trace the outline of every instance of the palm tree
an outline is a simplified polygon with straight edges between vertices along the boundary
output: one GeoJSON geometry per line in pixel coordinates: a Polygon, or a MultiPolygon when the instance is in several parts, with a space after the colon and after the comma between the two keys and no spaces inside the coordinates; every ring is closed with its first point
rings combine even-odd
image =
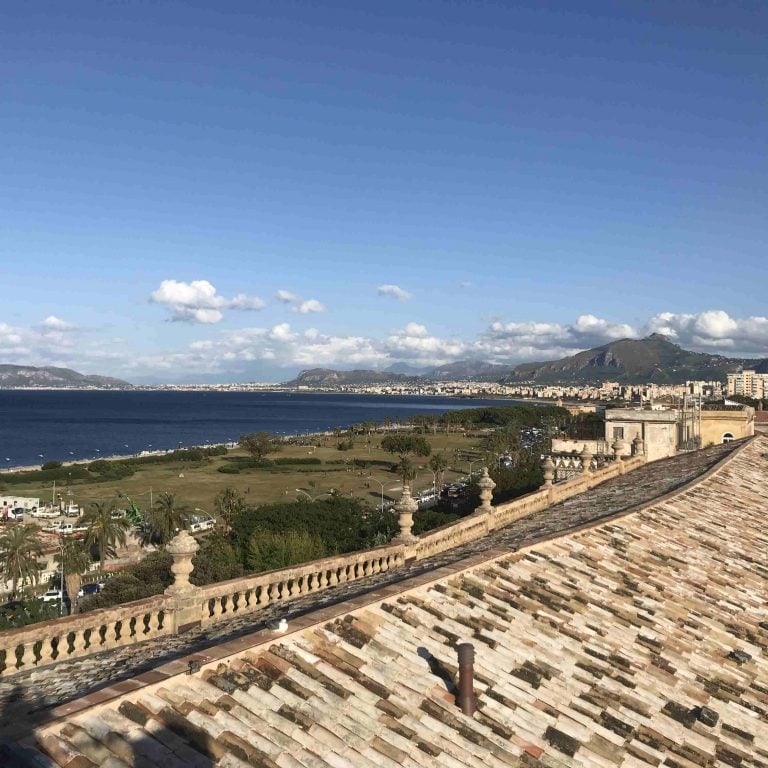
{"type": "Polygon", "coordinates": [[[406,456],[402,456],[397,466],[397,471],[401,478],[403,483],[403,487],[409,486],[412,480],[416,477],[417,471],[412,461],[406,456]]]}
{"type": "MultiPolygon", "coordinates": [[[[218,518],[221,526],[226,533],[231,529],[235,519],[243,509],[244,505],[244,500],[242,496],[235,488],[227,487],[216,496],[214,503],[218,518]]],[[[315,481],[310,481],[310,484],[315,481]]]]}
{"type": "Polygon", "coordinates": [[[91,561],[90,553],[81,539],[74,537],[67,537],[62,540],[62,549],[55,557],[56,561],[63,570],[67,593],[70,600],[72,613],[77,613],[77,604],[75,599],[82,583],[81,575],[87,571],[91,561]]]}
{"type": "Polygon", "coordinates": [[[92,502],[84,517],[83,521],[86,527],[85,543],[87,547],[96,546],[98,551],[101,571],[103,571],[106,557],[116,555],[116,545],[125,545],[126,539],[126,530],[129,524],[125,517],[113,517],[112,514],[115,510],[115,499],[107,501],[92,502]]]}
{"type": "Polygon", "coordinates": [[[435,488],[438,493],[442,489],[444,474],[449,465],[449,461],[442,451],[431,456],[429,462],[429,467],[435,474],[435,488]]]}
{"type": "Polygon", "coordinates": [[[41,568],[37,558],[42,557],[43,553],[41,544],[37,537],[37,526],[28,524],[14,526],[6,530],[0,537],[0,570],[6,578],[12,580],[12,592],[15,597],[19,581],[23,587],[27,581],[37,584],[41,568]]]}
{"type": "Polygon", "coordinates": [[[179,530],[186,527],[189,521],[189,513],[182,507],[177,505],[176,494],[165,492],[159,495],[154,507],[147,515],[147,528],[142,543],[152,543],[164,549],[179,530]]]}

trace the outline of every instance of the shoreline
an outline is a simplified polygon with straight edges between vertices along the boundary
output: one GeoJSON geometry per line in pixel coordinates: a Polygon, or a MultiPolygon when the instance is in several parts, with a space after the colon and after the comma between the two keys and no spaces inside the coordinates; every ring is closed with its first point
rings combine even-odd
{"type": "MultiPolygon", "coordinates": [[[[478,400],[490,400],[522,406],[529,405],[554,405],[554,401],[538,398],[515,398],[500,396],[492,396],[411,394],[390,395],[375,393],[355,393],[324,390],[253,390],[249,389],[237,390],[213,390],[214,391],[239,393],[250,392],[256,393],[267,391],[298,394],[327,395],[351,395],[357,397],[402,397],[445,398],[467,402],[467,408],[472,408],[471,403],[478,400]]],[[[116,462],[150,456],[163,456],[178,450],[213,448],[223,446],[232,449],[237,447],[237,442],[223,441],[214,443],[180,445],[171,449],[161,449],[136,453],[66,459],[59,460],[62,467],[86,464],[101,460],[116,462]]],[[[29,387],[27,388],[0,388],[0,395],[4,392],[27,391],[31,392],[52,391],[105,392],[128,391],[138,391],[134,389],[97,389],[69,387],[65,388],[49,388],[29,387]]],[[[9,465],[0,467],[0,479],[5,474],[41,471],[44,462],[39,464],[25,465],[9,465]]],[[[332,430],[323,430],[315,432],[297,432],[289,434],[276,433],[280,439],[308,438],[334,435],[332,430]]],[[[165,392],[170,391],[181,391],[200,392],[205,390],[176,390],[147,388],[139,391],[165,392]]],[[[342,428],[347,429],[355,422],[351,423],[342,428]]],[[[399,429],[393,425],[390,430],[399,429]]]]}

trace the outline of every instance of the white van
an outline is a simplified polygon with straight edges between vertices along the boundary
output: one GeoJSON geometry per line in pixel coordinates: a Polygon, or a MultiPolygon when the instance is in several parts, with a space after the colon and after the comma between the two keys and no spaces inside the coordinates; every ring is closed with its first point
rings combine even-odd
{"type": "Polygon", "coordinates": [[[37,518],[56,518],[61,516],[61,512],[58,507],[53,507],[48,506],[44,507],[41,507],[31,513],[31,516],[37,518]]]}

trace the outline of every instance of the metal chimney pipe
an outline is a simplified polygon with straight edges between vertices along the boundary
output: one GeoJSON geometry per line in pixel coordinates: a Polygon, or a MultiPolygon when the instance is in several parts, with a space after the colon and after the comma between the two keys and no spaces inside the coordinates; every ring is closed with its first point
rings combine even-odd
{"type": "Polygon", "coordinates": [[[462,643],[458,645],[459,681],[458,704],[463,714],[471,717],[476,710],[476,701],[474,693],[474,677],[473,673],[474,653],[474,646],[470,643],[462,643]]]}

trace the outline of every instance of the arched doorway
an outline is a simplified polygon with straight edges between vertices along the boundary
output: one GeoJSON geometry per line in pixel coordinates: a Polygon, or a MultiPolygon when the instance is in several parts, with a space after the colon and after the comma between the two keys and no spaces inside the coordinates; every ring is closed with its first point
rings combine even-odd
{"type": "Polygon", "coordinates": [[[725,434],[724,432],[722,439],[722,443],[728,443],[734,440],[735,439],[732,433],[728,432],[726,432],[725,434]]]}

